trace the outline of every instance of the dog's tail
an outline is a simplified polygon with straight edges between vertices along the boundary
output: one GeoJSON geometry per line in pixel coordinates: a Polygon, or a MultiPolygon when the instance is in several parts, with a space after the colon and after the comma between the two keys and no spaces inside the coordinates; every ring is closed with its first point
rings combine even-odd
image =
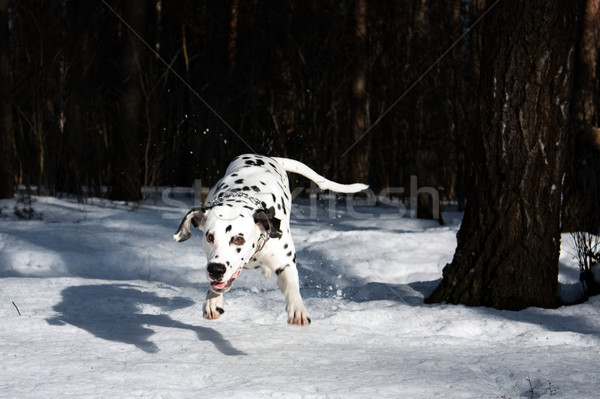
{"type": "Polygon", "coordinates": [[[319,188],[325,190],[327,189],[335,192],[346,193],[355,193],[366,189],[370,186],[361,183],[347,184],[342,184],[331,181],[320,175],[306,165],[298,161],[286,158],[282,158],[274,157],[274,159],[288,172],[299,174],[315,182],[319,188]]]}

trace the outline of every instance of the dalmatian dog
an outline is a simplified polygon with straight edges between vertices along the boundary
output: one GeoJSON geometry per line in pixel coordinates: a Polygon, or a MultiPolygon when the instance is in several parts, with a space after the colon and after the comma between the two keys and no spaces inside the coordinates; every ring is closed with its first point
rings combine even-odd
{"type": "Polygon", "coordinates": [[[353,193],[361,191],[369,187],[360,183],[346,185],[333,182],[321,176],[304,164],[296,160],[249,154],[236,157],[228,167],[225,174],[209,192],[204,206],[191,209],[183,219],[173,238],[180,243],[191,237],[191,224],[203,232],[202,247],[207,257],[207,278],[210,284],[203,310],[203,317],[210,320],[219,318],[224,312],[224,293],[228,291],[243,269],[260,269],[266,278],[275,272],[278,286],[285,296],[289,324],[308,325],[311,321],[300,294],[295,250],[290,231],[291,195],[286,171],[300,174],[315,182],[321,188],[343,193],[353,193]]]}

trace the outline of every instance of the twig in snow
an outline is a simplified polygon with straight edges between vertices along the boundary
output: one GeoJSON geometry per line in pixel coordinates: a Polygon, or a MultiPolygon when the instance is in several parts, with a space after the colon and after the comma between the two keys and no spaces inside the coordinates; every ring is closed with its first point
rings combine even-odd
{"type": "Polygon", "coordinates": [[[528,392],[530,396],[530,399],[533,399],[535,394],[531,379],[530,378],[529,374],[527,374],[527,378],[524,379],[527,381],[528,381],[529,385],[530,388],[528,392]]]}
{"type": "Polygon", "coordinates": [[[20,312],[18,307],[17,306],[14,302],[13,300],[12,303],[13,305],[17,311],[19,316],[21,316],[21,312],[20,312]]]}

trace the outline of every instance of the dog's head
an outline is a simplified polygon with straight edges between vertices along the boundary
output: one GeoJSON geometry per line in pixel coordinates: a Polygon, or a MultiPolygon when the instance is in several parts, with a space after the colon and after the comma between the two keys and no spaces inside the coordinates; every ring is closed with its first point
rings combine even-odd
{"type": "Polygon", "coordinates": [[[202,246],[207,256],[207,277],[211,285],[211,290],[216,293],[223,293],[229,290],[233,282],[238,276],[242,269],[271,237],[280,237],[282,233],[280,229],[280,220],[275,218],[275,211],[273,207],[266,209],[253,209],[249,206],[234,206],[230,203],[209,208],[192,208],[183,219],[174,237],[177,242],[185,241],[191,237],[191,224],[203,231],[202,246]]]}

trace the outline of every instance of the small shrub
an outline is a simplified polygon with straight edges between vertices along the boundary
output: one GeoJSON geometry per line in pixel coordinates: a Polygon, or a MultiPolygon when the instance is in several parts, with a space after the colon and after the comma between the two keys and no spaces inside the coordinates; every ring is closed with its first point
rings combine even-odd
{"type": "Polygon", "coordinates": [[[42,215],[34,210],[32,205],[34,201],[30,193],[17,193],[17,201],[15,205],[13,210],[15,215],[20,219],[32,220],[35,219],[42,219],[42,215]]]}
{"type": "Polygon", "coordinates": [[[600,236],[585,232],[571,233],[574,242],[580,270],[580,280],[582,283],[584,291],[584,295],[587,297],[599,294],[600,292],[600,282],[594,278],[594,272],[600,262],[600,236]]]}

